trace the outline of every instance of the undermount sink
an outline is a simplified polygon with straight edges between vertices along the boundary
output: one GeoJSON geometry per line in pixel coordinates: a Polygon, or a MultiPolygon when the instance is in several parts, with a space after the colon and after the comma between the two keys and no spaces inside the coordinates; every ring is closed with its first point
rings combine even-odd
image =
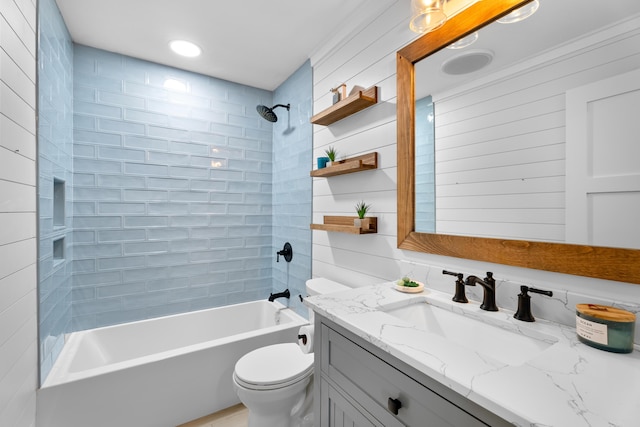
{"type": "Polygon", "coordinates": [[[471,351],[509,365],[518,366],[535,357],[557,341],[555,337],[540,333],[536,334],[524,335],[511,324],[512,330],[506,329],[500,326],[486,323],[477,317],[469,317],[462,313],[456,313],[433,305],[423,300],[410,305],[396,308],[381,310],[388,314],[411,324],[417,329],[440,336],[471,351]]]}

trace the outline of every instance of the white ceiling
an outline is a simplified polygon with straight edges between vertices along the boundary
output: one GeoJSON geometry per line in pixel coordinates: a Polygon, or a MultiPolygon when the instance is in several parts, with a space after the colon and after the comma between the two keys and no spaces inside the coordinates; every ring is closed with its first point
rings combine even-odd
{"type": "MultiPolygon", "coordinates": [[[[345,24],[345,19],[351,19],[348,25],[358,25],[352,21],[355,16],[366,17],[368,13],[356,13],[367,0],[232,0],[228,1],[214,0],[56,0],[74,42],[187,70],[267,90],[274,90],[284,81],[345,24]],[[199,58],[186,58],[178,56],[168,49],[168,42],[175,39],[185,39],[198,44],[204,51],[199,58]]],[[[390,1],[376,0],[377,7],[390,1]]],[[[371,10],[371,5],[367,5],[363,12],[371,10]]]]}
{"type": "Polygon", "coordinates": [[[477,42],[467,48],[458,50],[444,49],[422,61],[416,66],[416,97],[420,98],[429,94],[438,94],[491,74],[540,53],[584,36],[600,28],[611,25],[640,14],[640,0],[619,0],[609,3],[604,7],[598,7],[598,0],[540,0],[540,7],[534,15],[525,21],[508,25],[494,23],[480,30],[477,42]],[[458,75],[446,75],[441,68],[443,63],[455,57],[460,57],[477,51],[493,53],[493,61],[485,68],[479,71],[458,75]]]}
{"type": "MultiPolygon", "coordinates": [[[[409,0],[229,0],[56,0],[73,40],[78,43],[151,61],[267,90],[274,90],[310,57],[337,36],[348,36],[349,31],[370,20],[381,10],[398,1],[405,1],[409,18],[409,0]],[[167,44],[173,39],[185,39],[198,44],[204,52],[199,58],[185,58],[172,53],[167,44]]],[[[546,49],[559,40],[568,40],[581,34],[639,12],[640,0],[618,0],[602,8],[595,7],[596,0],[587,1],[595,4],[582,9],[585,0],[541,0],[540,10],[530,19],[518,24],[508,25],[511,35],[505,39],[504,33],[492,31],[498,24],[480,31],[480,40],[469,49],[489,49],[495,54],[494,61],[482,72],[487,73],[515,60],[546,49]],[[519,36],[523,42],[514,42],[519,36]],[[559,17],[562,23],[554,22],[559,17]]],[[[437,77],[440,89],[461,84],[480,75],[476,73],[460,76],[446,76],[438,68],[443,61],[462,52],[445,49],[420,65],[431,76],[429,90],[433,91],[433,77],[437,77]]]]}

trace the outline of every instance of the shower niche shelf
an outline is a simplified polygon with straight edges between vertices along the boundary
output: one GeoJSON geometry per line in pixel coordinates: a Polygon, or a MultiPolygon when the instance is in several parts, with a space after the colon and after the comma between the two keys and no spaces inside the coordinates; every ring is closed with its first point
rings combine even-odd
{"type": "Polygon", "coordinates": [[[324,216],[324,224],[311,224],[310,227],[313,230],[322,230],[332,232],[339,232],[353,234],[373,234],[377,233],[377,217],[366,217],[369,221],[369,227],[365,229],[354,226],[354,219],[359,218],[354,216],[324,216]]]}
{"type": "Polygon", "coordinates": [[[334,165],[319,169],[313,170],[309,173],[311,177],[329,177],[358,172],[361,171],[376,169],[378,165],[378,159],[377,152],[374,152],[343,160],[334,165]]]}
{"type": "Polygon", "coordinates": [[[311,118],[311,123],[321,125],[327,126],[356,113],[377,103],[378,99],[378,86],[373,86],[367,89],[358,91],[317,114],[311,118]]]}

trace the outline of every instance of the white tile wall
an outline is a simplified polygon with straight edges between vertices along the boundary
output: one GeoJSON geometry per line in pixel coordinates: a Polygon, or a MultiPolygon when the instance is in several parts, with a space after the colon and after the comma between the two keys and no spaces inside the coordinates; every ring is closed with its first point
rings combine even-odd
{"type": "Polygon", "coordinates": [[[36,201],[35,182],[36,178],[35,157],[36,148],[35,129],[35,81],[36,67],[35,56],[36,34],[35,3],[28,0],[3,0],[0,4],[0,230],[0,426],[35,426],[36,391],[38,378],[37,355],[36,238],[36,201]]]}
{"type": "MultiPolygon", "coordinates": [[[[371,235],[352,235],[313,230],[312,261],[313,277],[325,277],[353,286],[362,286],[396,279],[402,275],[409,273],[439,289],[453,292],[453,280],[442,280],[441,268],[484,277],[485,271],[493,271],[500,282],[503,307],[514,309],[514,297],[519,291],[518,284],[522,283],[568,295],[564,312],[571,312],[570,303],[591,298],[597,301],[640,305],[640,286],[447,257],[402,250],[397,249],[396,234],[397,211],[396,206],[397,163],[396,158],[396,51],[417,37],[408,29],[409,5],[407,1],[398,0],[390,4],[370,24],[342,34],[342,39],[331,46],[325,46],[322,51],[311,58],[314,69],[314,114],[319,112],[331,105],[330,88],[345,81],[349,90],[355,85],[366,87],[376,85],[380,87],[378,104],[327,127],[314,125],[314,159],[323,154],[326,147],[335,146],[340,155],[351,156],[373,151],[379,152],[379,169],[329,178],[313,178],[313,222],[322,222],[322,215],[354,215],[353,205],[362,199],[373,206],[371,215],[378,217],[378,233],[371,235]]],[[[571,315],[557,314],[556,321],[571,322],[571,315]]],[[[545,311],[544,301],[537,301],[537,312],[545,311]]]]}

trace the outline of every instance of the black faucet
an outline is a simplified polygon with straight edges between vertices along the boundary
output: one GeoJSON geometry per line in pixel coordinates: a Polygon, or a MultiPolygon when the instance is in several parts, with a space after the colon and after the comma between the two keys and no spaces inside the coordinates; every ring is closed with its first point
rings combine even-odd
{"type": "Polygon", "coordinates": [[[459,273],[451,272],[443,269],[442,274],[457,276],[457,279],[455,283],[456,287],[455,290],[455,294],[452,300],[459,303],[468,303],[468,299],[466,298],[465,289],[465,284],[463,280],[463,274],[459,273]]]}
{"type": "Polygon", "coordinates": [[[474,286],[479,283],[484,289],[483,301],[480,307],[482,310],[489,311],[499,311],[495,301],[495,280],[492,272],[487,272],[487,277],[484,278],[484,280],[476,276],[468,276],[465,282],[466,286],[474,286]]]}
{"type": "Polygon", "coordinates": [[[285,291],[278,293],[270,293],[270,295],[268,299],[271,302],[278,298],[284,298],[282,297],[289,299],[290,297],[290,293],[289,289],[286,289],[285,291]]]}
{"type": "Polygon", "coordinates": [[[520,287],[521,292],[518,296],[518,307],[514,317],[518,320],[529,322],[534,322],[535,320],[531,312],[531,307],[530,302],[531,298],[528,294],[528,292],[536,293],[552,297],[553,295],[552,291],[541,290],[529,287],[524,285],[520,287]]]}

